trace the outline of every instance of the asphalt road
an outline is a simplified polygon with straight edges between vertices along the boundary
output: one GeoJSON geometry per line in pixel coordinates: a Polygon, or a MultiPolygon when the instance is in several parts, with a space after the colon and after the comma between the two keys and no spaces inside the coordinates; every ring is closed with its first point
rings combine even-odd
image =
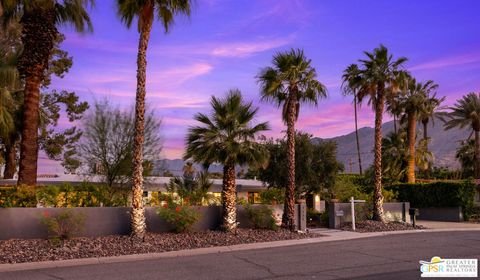
{"type": "Polygon", "coordinates": [[[434,255],[444,258],[480,258],[480,231],[463,232],[417,233],[385,236],[345,241],[329,242],[275,248],[224,253],[131,262],[24,271],[11,272],[0,274],[0,279],[83,279],[87,280],[100,279],[113,279],[117,280],[130,279],[241,279],[400,279],[420,279],[419,260],[429,261],[434,255]]]}

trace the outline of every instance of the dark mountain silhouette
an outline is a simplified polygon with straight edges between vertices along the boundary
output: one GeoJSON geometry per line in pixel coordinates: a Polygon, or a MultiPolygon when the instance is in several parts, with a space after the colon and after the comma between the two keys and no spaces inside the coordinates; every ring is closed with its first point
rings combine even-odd
{"type": "MultiPolygon", "coordinates": [[[[470,135],[470,131],[467,129],[462,130],[458,129],[444,130],[441,120],[436,120],[434,124],[430,124],[428,128],[428,134],[431,139],[429,145],[429,149],[433,154],[435,158],[435,166],[443,166],[458,169],[459,165],[455,158],[455,153],[461,141],[467,139],[470,135]]],[[[358,172],[358,160],[356,146],[355,131],[348,134],[331,138],[321,139],[323,138],[313,138],[317,141],[331,140],[337,142],[337,159],[344,164],[346,172],[350,172],[350,166],[352,172],[358,172]]],[[[364,170],[370,166],[373,162],[374,156],[373,152],[374,142],[374,128],[370,127],[364,127],[359,130],[359,137],[362,162],[362,166],[364,170]]],[[[382,132],[384,136],[394,130],[393,120],[382,125],[382,132]]],[[[423,137],[423,126],[418,124],[417,128],[418,138],[423,137]]]]}
{"type": "MultiPolygon", "coordinates": [[[[428,132],[430,139],[429,148],[432,152],[435,158],[434,166],[443,166],[458,169],[459,165],[455,158],[455,153],[461,141],[467,139],[470,135],[470,130],[466,129],[462,130],[458,129],[444,130],[441,120],[436,120],[434,124],[430,123],[428,128],[428,132]]],[[[326,141],[330,140],[337,142],[337,159],[344,164],[346,172],[358,172],[358,162],[355,135],[355,131],[348,134],[331,138],[322,139],[317,137],[313,138],[313,141],[326,141]]],[[[374,156],[373,152],[374,142],[374,128],[370,127],[364,127],[359,129],[359,136],[361,147],[362,166],[364,170],[372,164],[374,156]]],[[[178,159],[166,159],[155,163],[155,172],[160,175],[164,170],[168,170],[175,175],[181,175],[185,161],[178,159]]],[[[393,120],[382,125],[382,135],[386,135],[394,130],[393,120]]],[[[222,165],[211,165],[208,172],[222,172],[222,165]]],[[[418,124],[417,128],[418,138],[423,137],[423,126],[418,124]]],[[[200,171],[202,167],[195,163],[195,168],[200,171]]],[[[248,168],[244,167],[245,171],[248,168]]]]}

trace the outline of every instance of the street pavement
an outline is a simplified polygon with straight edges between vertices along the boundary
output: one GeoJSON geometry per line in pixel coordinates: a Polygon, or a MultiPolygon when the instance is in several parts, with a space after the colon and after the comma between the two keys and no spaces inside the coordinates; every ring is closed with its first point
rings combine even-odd
{"type": "Polygon", "coordinates": [[[0,279],[36,279],[40,280],[49,279],[113,279],[117,280],[130,279],[276,279],[420,279],[419,260],[429,261],[434,255],[444,258],[480,258],[480,231],[456,231],[454,232],[423,232],[389,235],[348,240],[316,243],[272,248],[168,258],[164,258],[118,263],[101,264],[9,272],[0,273],[0,279]]]}

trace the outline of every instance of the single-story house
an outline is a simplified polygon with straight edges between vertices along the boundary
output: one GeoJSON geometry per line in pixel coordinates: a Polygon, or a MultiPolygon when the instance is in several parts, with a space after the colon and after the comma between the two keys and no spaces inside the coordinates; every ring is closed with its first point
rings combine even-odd
{"type": "MultiPolygon", "coordinates": [[[[57,185],[67,183],[74,185],[86,182],[97,184],[103,183],[102,176],[63,174],[60,175],[39,175],[37,179],[37,185],[57,185]]],[[[260,192],[268,188],[262,181],[249,179],[236,179],[237,191],[237,198],[245,200],[252,204],[260,203],[260,192]]],[[[144,196],[146,201],[152,198],[152,195],[157,192],[166,192],[166,186],[172,177],[149,177],[144,177],[144,196]]],[[[213,182],[210,192],[220,200],[222,187],[222,179],[211,179],[213,182]]],[[[317,194],[314,199],[314,205],[316,210],[324,212],[325,207],[324,201],[320,201],[320,197],[317,194]]],[[[0,186],[5,185],[16,185],[16,179],[0,179],[0,186]]]]}

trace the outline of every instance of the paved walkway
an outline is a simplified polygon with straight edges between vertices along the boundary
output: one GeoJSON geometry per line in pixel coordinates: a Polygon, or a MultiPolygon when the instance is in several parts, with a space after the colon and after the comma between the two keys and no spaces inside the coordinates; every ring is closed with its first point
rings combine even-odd
{"type": "Polygon", "coordinates": [[[476,223],[469,223],[465,222],[461,223],[455,222],[430,221],[421,220],[417,220],[417,224],[425,227],[429,229],[457,229],[455,230],[462,229],[480,229],[480,224],[476,223]]]}

